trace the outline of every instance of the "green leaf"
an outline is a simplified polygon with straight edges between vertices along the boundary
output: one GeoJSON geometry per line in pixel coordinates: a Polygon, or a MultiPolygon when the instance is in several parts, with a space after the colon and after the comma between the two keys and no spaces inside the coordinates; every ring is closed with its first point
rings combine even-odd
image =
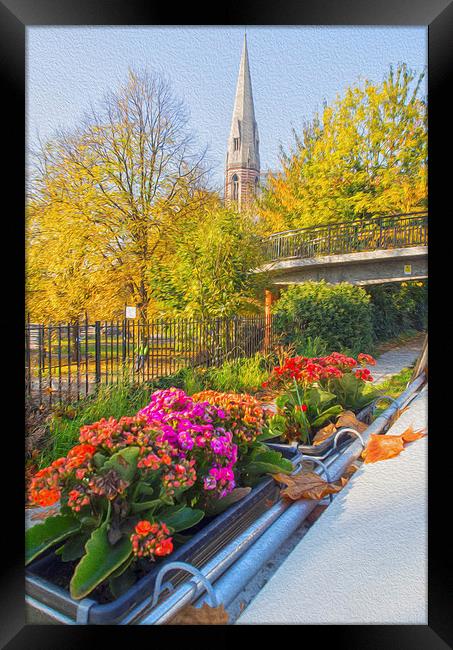
{"type": "Polygon", "coordinates": [[[337,405],[330,408],[325,411],[311,423],[314,428],[321,426],[327,420],[340,414],[343,410],[342,405],[337,405]]]}
{"type": "Polygon", "coordinates": [[[109,587],[114,597],[117,598],[124,594],[128,589],[134,585],[137,580],[137,576],[134,570],[128,566],[121,573],[116,576],[110,576],[109,581],[109,587]]]}
{"type": "Polygon", "coordinates": [[[93,532],[85,547],[86,553],[77,566],[70,583],[70,592],[72,597],[77,600],[86,596],[124,562],[127,560],[132,551],[132,545],[129,537],[124,537],[112,547],[108,540],[108,522],[106,522],[93,532]]]}
{"type": "Polygon", "coordinates": [[[113,469],[120,475],[122,479],[130,483],[133,480],[136,470],[139,452],[139,447],[128,447],[116,453],[104,463],[102,469],[104,473],[112,469],[113,469]]]}
{"type": "Polygon", "coordinates": [[[159,520],[164,522],[167,526],[172,528],[173,532],[178,532],[190,528],[199,522],[206,514],[201,510],[185,507],[177,512],[167,514],[163,512],[159,514],[159,520]]]}
{"type": "Polygon", "coordinates": [[[287,393],[286,393],[276,398],[275,403],[278,408],[283,410],[287,405],[287,404],[291,402],[291,396],[287,393]]]}
{"type": "Polygon", "coordinates": [[[63,561],[72,561],[81,558],[84,554],[85,549],[85,545],[88,540],[90,535],[87,533],[82,533],[84,534],[75,535],[68,540],[59,551],[60,556],[63,561]]]}
{"type": "Polygon", "coordinates": [[[291,473],[294,469],[293,464],[282,456],[279,452],[274,451],[270,451],[265,454],[261,454],[253,459],[251,462],[246,464],[244,468],[246,472],[252,474],[275,473],[281,472],[286,473],[291,473]]]}
{"type": "Polygon", "coordinates": [[[26,531],[25,540],[25,563],[28,564],[40,554],[47,549],[78,531],[81,525],[78,519],[69,515],[57,515],[49,517],[42,523],[34,526],[26,531]]]}
{"type": "Polygon", "coordinates": [[[147,483],[141,481],[137,483],[136,492],[136,497],[141,496],[151,496],[154,492],[154,488],[147,484],[147,483]]]}
{"type": "Polygon", "coordinates": [[[266,425],[263,429],[262,433],[254,439],[258,442],[264,441],[280,436],[282,432],[278,430],[271,429],[270,426],[266,425]]]}
{"type": "Polygon", "coordinates": [[[141,512],[145,510],[149,510],[148,515],[151,515],[159,505],[162,505],[162,502],[159,498],[154,500],[146,501],[147,502],[133,503],[131,505],[131,513],[137,513],[141,512]]]}
{"type": "Polygon", "coordinates": [[[98,452],[94,454],[93,458],[94,464],[98,469],[102,467],[106,461],[107,460],[107,456],[99,452],[98,452]]]}
{"type": "Polygon", "coordinates": [[[134,560],[134,557],[131,553],[131,556],[117,569],[110,574],[110,578],[115,578],[119,576],[125,571],[126,571],[134,560]]]}

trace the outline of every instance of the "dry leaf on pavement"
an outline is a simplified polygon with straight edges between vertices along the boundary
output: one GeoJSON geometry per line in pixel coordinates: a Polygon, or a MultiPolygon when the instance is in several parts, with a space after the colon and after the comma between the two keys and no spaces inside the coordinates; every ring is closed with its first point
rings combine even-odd
{"type": "Polygon", "coordinates": [[[414,431],[412,426],[409,426],[401,435],[375,434],[371,434],[370,439],[365,449],[362,454],[365,463],[372,463],[394,457],[400,454],[404,447],[404,443],[412,442],[425,436],[426,429],[414,431]]]}
{"type": "Polygon", "coordinates": [[[426,428],[415,431],[414,431],[412,426],[410,426],[401,434],[404,442],[408,443],[416,440],[426,436],[426,428]]]}
{"type": "Polygon", "coordinates": [[[362,454],[365,464],[369,463],[373,463],[381,460],[385,460],[397,456],[404,448],[403,440],[401,436],[376,434],[371,434],[370,439],[362,454]]]}

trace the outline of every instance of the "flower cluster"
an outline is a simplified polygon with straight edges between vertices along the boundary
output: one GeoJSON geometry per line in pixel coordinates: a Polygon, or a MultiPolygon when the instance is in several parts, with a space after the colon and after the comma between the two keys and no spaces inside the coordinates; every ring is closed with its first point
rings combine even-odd
{"type": "Polygon", "coordinates": [[[189,488],[194,485],[197,477],[196,471],[194,467],[196,460],[194,459],[191,460],[183,459],[178,463],[174,464],[168,472],[162,477],[162,484],[168,496],[173,496],[176,490],[185,489],[189,488]]]}
{"type": "Polygon", "coordinates": [[[99,421],[92,424],[81,427],[79,439],[81,443],[86,443],[85,447],[90,447],[102,452],[109,452],[113,453],[121,449],[132,445],[142,447],[150,446],[153,436],[153,431],[152,427],[148,426],[146,418],[138,416],[122,417],[118,420],[112,417],[108,419],[103,418],[99,421]]]}
{"type": "Polygon", "coordinates": [[[32,479],[30,484],[29,497],[30,503],[41,506],[45,506],[52,505],[58,502],[61,496],[61,487],[64,480],[73,472],[78,479],[82,479],[86,472],[91,469],[91,461],[95,448],[88,445],[77,445],[69,452],[67,457],[63,457],[53,461],[51,465],[37,472],[32,479]]]}
{"type": "MultiPolygon", "coordinates": [[[[172,495],[172,490],[193,485],[198,477],[204,489],[216,490],[218,496],[222,496],[234,489],[235,485],[233,468],[238,458],[238,446],[233,439],[233,433],[225,427],[229,424],[225,410],[206,401],[199,401],[189,396],[182,390],[173,388],[155,392],[151,398],[150,404],[138,412],[138,417],[143,417],[149,427],[161,431],[155,438],[155,446],[167,445],[168,455],[175,456],[178,462],[165,475],[163,486],[172,495]],[[212,478],[216,472],[222,472],[222,478],[214,482],[212,478]]],[[[159,461],[153,456],[144,458],[139,462],[143,464],[150,463],[156,465],[159,461]]]]}
{"type": "MultiPolygon", "coordinates": [[[[368,354],[360,353],[356,359],[338,352],[332,352],[331,354],[323,357],[315,357],[311,358],[300,356],[285,359],[284,365],[274,367],[268,382],[263,382],[263,387],[283,385],[293,380],[301,383],[306,386],[316,383],[323,385],[327,385],[330,379],[339,379],[346,373],[350,373],[359,364],[363,366],[366,364],[371,365],[375,365],[375,360],[368,354]]],[[[373,381],[367,369],[359,369],[355,371],[357,377],[366,381],[373,381]]]]}
{"type": "Polygon", "coordinates": [[[364,381],[373,381],[374,379],[371,375],[369,370],[366,368],[362,368],[360,369],[356,369],[355,373],[354,373],[356,377],[364,381]]]}
{"type": "Polygon", "coordinates": [[[193,395],[194,401],[207,401],[222,409],[226,413],[225,425],[233,434],[234,441],[240,444],[250,445],[255,441],[256,437],[260,434],[268,416],[267,411],[257,399],[245,393],[241,394],[230,392],[220,392],[212,390],[206,390],[193,395]]]}
{"type": "Polygon", "coordinates": [[[146,557],[153,559],[155,555],[159,557],[168,555],[172,553],[173,549],[172,537],[169,536],[169,531],[167,527],[164,523],[151,523],[147,520],[142,520],[137,523],[135,527],[135,532],[130,537],[132,544],[132,550],[134,555],[139,558],[146,557]]]}

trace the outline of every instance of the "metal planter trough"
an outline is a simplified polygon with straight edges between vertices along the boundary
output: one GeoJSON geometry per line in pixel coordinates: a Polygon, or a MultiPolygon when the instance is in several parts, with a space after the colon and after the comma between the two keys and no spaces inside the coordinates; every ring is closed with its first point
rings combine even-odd
{"type": "MultiPolygon", "coordinates": [[[[293,450],[297,451],[305,456],[319,457],[323,458],[330,454],[334,449],[340,449],[351,443],[351,436],[354,436],[350,428],[342,427],[338,431],[327,438],[321,443],[317,445],[311,445],[299,443],[296,440],[291,443],[284,443],[277,437],[276,442],[266,443],[273,449],[285,454],[285,450],[293,450]]],[[[392,397],[382,396],[361,410],[356,415],[357,419],[366,424],[370,424],[375,407],[377,403],[385,399],[393,401],[392,397]]]]}
{"type": "MultiPolygon", "coordinates": [[[[64,563],[51,551],[33,562],[26,568],[26,587],[27,619],[29,623],[100,624],[121,624],[122,619],[133,609],[140,609],[140,603],[149,604],[149,599],[153,592],[157,574],[164,565],[170,562],[185,562],[199,568],[236,536],[244,530],[268,508],[278,500],[279,489],[275,481],[270,476],[265,478],[245,497],[220,514],[193,527],[193,537],[178,548],[165,560],[159,562],[120,597],[110,602],[102,602],[88,597],[78,601],[70,597],[69,591],[53,582],[53,577],[61,572],[68,563],[64,563]]],[[[171,570],[166,577],[175,585],[187,579],[187,574],[181,571],[171,570]]],[[[297,455],[297,449],[288,447],[281,451],[285,457],[291,460],[297,455]]]]}

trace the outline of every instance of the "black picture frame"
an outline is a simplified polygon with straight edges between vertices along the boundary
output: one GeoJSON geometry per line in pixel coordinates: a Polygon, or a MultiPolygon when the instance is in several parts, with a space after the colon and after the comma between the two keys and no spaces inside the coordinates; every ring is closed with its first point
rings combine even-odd
{"type": "MultiPolygon", "coordinates": [[[[24,244],[25,104],[24,100],[26,27],[34,25],[292,25],[424,25],[428,27],[429,176],[430,252],[430,308],[431,334],[438,327],[439,335],[430,336],[430,398],[429,421],[432,428],[436,420],[434,414],[448,400],[443,373],[446,349],[453,350],[445,326],[453,322],[434,302],[436,284],[445,292],[448,279],[448,249],[442,254],[442,242],[448,243],[446,229],[452,218],[446,210],[452,165],[441,154],[451,151],[451,105],[447,100],[450,88],[453,30],[453,2],[446,0],[303,0],[297,2],[254,2],[196,7],[192,2],[178,8],[169,4],[127,0],[0,0],[0,72],[3,76],[3,107],[6,111],[3,124],[3,196],[12,200],[9,208],[4,207],[4,248],[13,251],[13,260],[4,270],[4,336],[8,342],[4,349],[7,386],[3,402],[2,504],[3,536],[7,546],[3,553],[0,610],[0,646],[15,649],[83,648],[107,643],[106,636],[109,631],[120,644],[140,636],[140,644],[173,643],[174,635],[189,634],[189,629],[172,627],[147,629],[142,627],[106,629],[100,628],[26,625],[24,612],[23,477],[22,417],[24,402],[22,338],[24,319],[24,244]],[[13,469],[13,476],[7,480],[4,474],[7,467],[13,469]],[[12,396],[18,397],[18,404],[13,407],[12,396]]],[[[447,426],[430,436],[429,471],[429,617],[427,626],[373,625],[305,626],[297,643],[322,645],[326,634],[333,633],[335,646],[363,650],[392,647],[402,650],[432,649],[453,647],[453,617],[450,537],[446,531],[449,521],[449,486],[448,441],[435,434],[447,433],[447,426]]],[[[195,643],[226,645],[238,634],[251,640],[255,632],[243,626],[227,626],[220,632],[215,627],[191,628],[195,643]]]]}

